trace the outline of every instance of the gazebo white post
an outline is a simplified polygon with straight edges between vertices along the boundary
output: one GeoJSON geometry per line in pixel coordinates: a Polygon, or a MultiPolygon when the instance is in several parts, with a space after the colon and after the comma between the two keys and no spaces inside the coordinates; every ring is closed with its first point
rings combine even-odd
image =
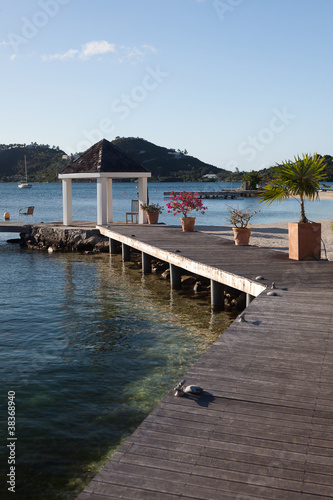
{"type": "Polygon", "coordinates": [[[138,196],[139,200],[139,224],[144,224],[148,222],[147,214],[141,208],[141,204],[147,204],[148,200],[147,191],[147,178],[145,177],[140,177],[138,180],[138,184],[139,192],[138,196]]]}
{"type": "Polygon", "coordinates": [[[63,225],[67,226],[72,224],[72,180],[73,179],[70,178],[66,179],[62,179],[63,204],[63,225]]]}
{"type": "Polygon", "coordinates": [[[103,177],[101,178],[97,178],[97,224],[99,225],[103,225],[107,224],[107,186],[106,179],[107,178],[103,177]]]}
{"type": "Polygon", "coordinates": [[[107,223],[109,223],[113,222],[113,208],[112,201],[113,203],[112,192],[112,178],[107,178],[107,223]]]}

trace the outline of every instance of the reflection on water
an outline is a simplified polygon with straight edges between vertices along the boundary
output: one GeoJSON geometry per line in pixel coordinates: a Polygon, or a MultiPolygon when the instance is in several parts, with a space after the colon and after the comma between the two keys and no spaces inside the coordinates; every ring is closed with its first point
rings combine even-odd
{"type": "MultiPolygon", "coordinates": [[[[120,257],[105,255],[47,254],[23,251],[0,244],[0,252],[3,265],[2,284],[7,283],[8,295],[4,300],[3,321],[0,332],[1,356],[2,401],[6,400],[8,390],[16,391],[18,451],[17,497],[21,499],[44,499],[74,498],[119,445],[129,436],[163,396],[231,322],[233,317],[225,313],[211,315],[209,304],[201,298],[194,300],[170,289],[169,283],[154,275],[145,275],[131,263],[122,263],[120,257]],[[9,287],[14,277],[17,287],[9,287]]],[[[1,450],[0,463],[6,465],[6,450],[1,450]]],[[[0,498],[12,498],[2,488],[0,498]]]]}

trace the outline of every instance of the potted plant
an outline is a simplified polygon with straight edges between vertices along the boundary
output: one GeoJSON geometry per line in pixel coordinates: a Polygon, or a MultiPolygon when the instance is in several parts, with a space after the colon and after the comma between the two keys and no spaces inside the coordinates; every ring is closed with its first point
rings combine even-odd
{"type": "Polygon", "coordinates": [[[240,210],[239,207],[228,206],[228,210],[229,214],[228,218],[228,222],[233,225],[233,229],[234,235],[235,245],[248,245],[250,238],[252,227],[247,227],[252,217],[261,211],[254,211],[250,213],[249,209],[240,210]]]}
{"type": "Polygon", "coordinates": [[[300,204],[300,219],[298,223],[288,223],[289,235],[289,258],[297,260],[302,260],[311,258],[320,259],[321,255],[321,224],[312,222],[308,220],[305,214],[305,199],[312,200],[319,199],[318,192],[320,188],[320,183],[324,180],[326,176],[323,172],[325,165],[325,161],[316,154],[312,156],[307,154],[301,156],[294,157],[294,161],[288,160],[276,165],[273,179],[259,192],[260,201],[264,203],[270,204],[275,201],[280,202],[291,197],[297,199],[300,204]]]}
{"type": "Polygon", "coordinates": [[[157,224],[158,222],[159,215],[164,209],[164,207],[162,207],[158,204],[141,204],[141,209],[147,213],[148,221],[149,224],[157,224]]]}
{"type": "Polygon", "coordinates": [[[171,190],[170,197],[170,202],[165,205],[169,208],[168,213],[173,213],[174,217],[177,214],[182,214],[184,217],[180,217],[183,231],[194,231],[195,218],[187,215],[193,211],[198,211],[204,214],[208,207],[204,207],[202,201],[197,193],[188,192],[184,190],[184,191],[178,194],[171,190]]]}

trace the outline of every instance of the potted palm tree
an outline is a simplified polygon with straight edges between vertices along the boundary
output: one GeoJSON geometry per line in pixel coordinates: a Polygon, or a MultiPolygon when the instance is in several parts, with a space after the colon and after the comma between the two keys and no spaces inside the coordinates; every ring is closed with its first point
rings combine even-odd
{"type": "Polygon", "coordinates": [[[158,222],[159,215],[164,209],[164,207],[162,207],[158,204],[159,203],[155,204],[151,203],[153,204],[141,204],[141,209],[147,213],[148,223],[151,224],[157,224],[158,222]]]}
{"type": "Polygon", "coordinates": [[[294,161],[288,160],[276,165],[273,179],[259,192],[260,201],[270,205],[273,201],[280,202],[291,197],[297,199],[300,204],[300,219],[298,223],[292,222],[288,224],[289,234],[289,258],[297,260],[303,260],[311,258],[320,259],[321,255],[321,224],[309,221],[305,214],[305,199],[312,200],[319,199],[318,192],[320,188],[320,183],[324,180],[326,176],[323,172],[325,165],[325,161],[316,154],[312,156],[307,154],[301,156],[294,157],[294,161]]]}

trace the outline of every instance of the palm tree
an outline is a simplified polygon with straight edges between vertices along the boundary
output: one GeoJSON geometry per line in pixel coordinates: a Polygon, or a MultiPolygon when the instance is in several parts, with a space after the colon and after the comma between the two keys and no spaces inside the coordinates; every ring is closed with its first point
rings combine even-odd
{"type": "Polygon", "coordinates": [[[258,172],[253,170],[250,172],[248,172],[244,175],[243,180],[244,181],[248,182],[250,191],[251,190],[255,190],[257,189],[257,185],[260,184],[263,179],[262,175],[258,172]]]}
{"type": "Polygon", "coordinates": [[[304,153],[301,158],[300,156],[294,157],[294,161],[289,160],[276,165],[273,179],[258,193],[260,201],[269,205],[275,201],[280,202],[290,197],[296,198],[300,203],[301,212],[300,223],[304,223],[308,222],[305,212],[304,203],[306,197],[309,200],[319,199],[318,192],[321,183],[327,177],[323,172],[325,165],[325,160],[316,154],[312,156],[304,153]]]}

